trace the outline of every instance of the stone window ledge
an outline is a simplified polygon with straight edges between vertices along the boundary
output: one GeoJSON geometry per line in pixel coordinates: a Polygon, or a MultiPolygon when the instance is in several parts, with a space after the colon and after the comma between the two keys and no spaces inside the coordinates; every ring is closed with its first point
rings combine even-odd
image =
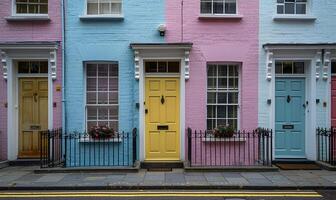
{"type": "Polygon", "coordinates": [[[294,20],[301,21],[299,20],[308,21],[315,21],[317,18],[313,16],[307,15],[275,15],[273,18],[274,21],[296,21],[294,20]]]}
{"type": "Polygon", "coordinates": [[[122,15],[109,15],[105,16],[93,15],[94,16],[88,15],[83,15],[78,17],[81,19],[79,20],[84,21],[120,21],[124,20],[124,16],[122,15]]]}
{"type": "Polygon", "coordinates": [[[122,138],[121,137],[117,138],[103,139],[95,139],[88,137],[82,137],[84,138],[80,138],[79,142],[82,143],[120,143],[122,142],[122,138]]]}
{"type": "Polygon", "coordinates": [[[50,21],[50,19],[48,15],[37,16],[33,16],[26,15],[22,16],[12,16],[6,17],[4,18],[8,21],[50,21]]]}
{"type": "Polygon", "coordinates": [[[223,20],[228,19],[232,19],[241,20],[243,17],[243,15],[235,14],[218,15],[206,14],[200,14],[198,18],[202,20],[203,18],[203,20],[210,19],[221,19],[223,20]]]}

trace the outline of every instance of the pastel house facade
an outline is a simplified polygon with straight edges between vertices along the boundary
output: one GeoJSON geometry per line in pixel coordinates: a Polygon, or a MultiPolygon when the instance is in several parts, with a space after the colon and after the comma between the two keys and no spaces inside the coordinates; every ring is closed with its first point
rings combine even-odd
{"type": "MultiPolygon", "coordinates": [[[[166,42],[170,43],[183,42],[189,42],[193,44],[189,55],[188,79],[184,84],[185,95],[181,97],[181,102],[186,102],[183,106],[185,110],[184,118],[180,119],[181,123],[193,130],[211,130],[221,125],[233,127],[236,131],[241,130],[251,131],[257,128],[258,124],[257,114],[258,110],[258,76],[259,0],[245,1],[238,0],[228,1],[201,1],[185,0],[182,5],[179,1],[166,1],[166,15],[167,25],[166,42]]],[[[194,136],[194,132],[190,144],[192,149],[190,161],[195,165],[254,165],[254,151],[259,146],[252,140],[245,140],[242,135],[235,139],[224,139],[212,140],[207,138],[197,139],[199,137],[208,137],[203,134],[194,136]],[[246,157],[238,157],[239,152],[246,157]],[[211,161],[206,159],[211,157],[215,158],[211,161]]],[[[187,142],[181,150],[187,153],[187,142]]],[[[182,132],[183,137],[188,138],[187,132],[182,132]]]]}
{"type": "MultiPolygon", "coordinates": [[[[100,144],[88,141],[75,141],[67,144],[68,151],[67,166],[112,165],[127,165],[134,159],[134,155],[130,155],[134,148],[140,148],[142,136],[140,121],[145,112],[143,108],[144,102],[139,100],[140,93],[139,88],[143,88],[138,80],[140,72],[138,67],[134,63],[139,63],[138,56],[138,52],[135,53],[131,46],[132,43],[162,43],[164,40],[157,30],[160,24],[164,24],[164,0],[136,1],[107,0],[109,1],[76,0],[66,2],[65,23],[65,35],[66,39],[65,58],[66,62],[65,71],[65,96],[66,102],[64,127],[67,134],[76,131],[82,133],[87,132],[91,127],[103,125],[109,126],[119,133],[131,133],[135,127],[138,133],[136,138],[127,137],[109,141],[100,144]],[[137,140],[137,147],[132,146],[132,139],[137,140]],[[107,153],[97,153],[106,149],[107,153]],[[97,150],[96,155],[92,152],[97,150]],[[79,161],[79,157],[84,158],[79,161]]],[[[143,151],[137,151],[136,158],[138,159],[143,151]]]]}
{"type": "Polygon", "coordinates": [[[332,25],[335,17],[332,11],[336,6],[336,1],[315,1],[309,0],[297,1],[277,0],[271,1],[261,0],[260,5],[260,21],[259,50],[260,54],[259,77],[259,126],[272,128],[275,134],[273,155],[276,159],[303,159],[316,160],[316,137],[315,132],[317,127],[329,127],[334,114],[335,102],[332,98],[331,88],[333,88],[332,68],[335,56],[335,29],[332,25]]]}
{"type": "Polygon", "coordinates": [[[0,70],[1,74],[0,79],[0,111],[1,115],[0,120],[0,160],[35,159],[39,158],[41,148],[39,133],[40,130],[50,129],[62,126],[62,97],[61,93],[62,85],[62,8],[61,1],[57,0],[38,0],[33,2],[29,1],[4,0],[0,2],[0,47],[1,57],[0,70]]]}

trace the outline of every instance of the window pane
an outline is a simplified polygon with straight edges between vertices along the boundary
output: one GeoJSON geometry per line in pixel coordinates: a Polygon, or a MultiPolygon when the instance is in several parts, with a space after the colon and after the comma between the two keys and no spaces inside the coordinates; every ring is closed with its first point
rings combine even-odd
{"type": "Polygon", "coordinates": [[[16,4],[17,11],[15,11],[19,14],[24,14],[28,13],[28,6],[25,4],[18,4],[17,6],[16,4]]]}
{"type": "Polygon", "coordinates": [[[118,106],[113,106],[109,108],[109,119],[112,120],[118,120],[118,106]]]}
{"type": "Polygon", "coordinates": [[[227,76],[227,65],[219,65],[218,68],[218,76],[227,76]]]}
{"type": "Polygon", "coordinates": [[[224,12],[224,7],[223,0],[214,0],[213,3],[213,13],[216,14],[223,14],[224,12]]]}
{"type": "Polygon", "coordinates": [[[38,7],[40,6],[36,5],[28,5],[28,12],[31,14],[38,14],[39,12],[38,11],[38,7]]]}
{"type": "Polygon", "coordinates": [[[216,118],[216,112],[215,114],[216,110],[216,106],[214,106],[208,105],[207,108],[207,117],[210,118],[216,118]]]}
{"type": "Polygon", "coordinates": [[[98,104],[108,104],[108,93],[106,92],[98,92],[98,104]]]}
{"type": "Polygon", "coordinates": [[[236,14],[236,4],[235,2],[231,2],[229,3],[225,3],[225,14],[236,14]]]}
{"type": "Polygon", "coordinates": [[[146,62],[145,65],[145,69],[146,73],[154,73],[158,71],[157,66],[157,62],[146,62]]]}
{"type": "Polygon", "coordinates": [[[87,76],[97,76],[97,65],[95,64],[87,64],[87,76]]]}
{"type": "Polygon", "coordinates": [[[110,3],[100,3],[100,14],[110,14],[111,13],[110,10],[110,3]]]}
{"type": "Polygon", "coordinates": [[[91,122],[87,122],[87,129],[89,129],[97,125],[97,122],[95,121],[93,122],[89,121],[91,122]]]}
{"type": "Polygon", "coordinates": [[[43,14],[48,14],[48,5],[40,5],[40,13],[43,14]]]}
{"type": "Polygon", "coordinates": [[[237,106],[228,106],[228,118],[237,118],[237,106]]]}
{"type": "Polygon", "coordinates": [[[294,14],[294,3],[285,3],[285,14],[294,14]]]}
{"type": "Polygon", "coordinates": [[[110,78],[109,81],[109,91],[118,91],[118,78],[110,78]]]}
{"type": "Polygon", "coordinates": [[[118,74],[118,65],[116,64],[110,64],[109,67],[109,76],[116,76],[117,78],[118,74]]]}
{"type": "Polygon", "coordinates": [[[217,118],[226,118],[226,106],[217,106],[217,118]]]}
{"type": "Polygon", "coordinates": [[[204,14],[212,14],[212,4],[211,0],[201,0],[201,13],[204,14]]]}
{"type": "Polygon", "coordinates": [[[31,61],[30,68],[30,73],[39,73],[39,62],[37,61],[33,61],[32,63],[31,61]]]}
{"type": "Polygon", "coordinates": [[[98,13],[98,3],[88,3],[87,8],[87,14],[90,15],[97,15],[98,13]]]}
{"type": "Polygon", "coordinates": [[[168,62],[168,72],[173,73],[179,73],[180,71],[180,62],[172,61],[170,62],[168,62]]]}
{"type": "Polygon", "coordinates": [[[282,5],[277,5],[277,14],[283,14],[284,12],[284,6],[282,5]]]}
{"type": "Polygon", "coordinates": [[[122,7],[122,4],[120,3],[112,3],[111,6],[111,14],[121,14],[122,13],[122,9],[121,11],[122,7]]]}
{"type": "Polygon", "coordinates": [[[216,76],[217,74],[216,69],[217,71],[216,66],[217,65],[209,65],[208,68],[208,72],[207,70],[208,76],[216,76]]]}
{"type": "Polygon", "coordinates": [[[40,73],[48,73],[48,62],[46,61],[41,61],[40,64],[40,73]]]}
{"type": "Polygon", "coordinates": [[[227,78],[218,78],[218,88],[221,89],[226,89],[227,87],[227,78]]]}
{"type": "Polygon", "coordinates": [[[292,74],[293,72],[292,68],[293,70],[293,67],[292,62],[283,62],[283,73],[286,74],[292,74]]]}
{"type": "Polygon", "coordinates": [[[87,78],[87,91],[97,91],[97,79],[95,78],[87,78]]]}
{"type": "Polygon", "coordinates": [[[97,120],[97,107],[95,107],[89,106],[87,109],[87,119],[90,120],[97,120]]]}
{"type": "Polygon", "coordinates": [[[109,111],[108,107],[102,107],[98,108],[98,119],[101,120],[108,120],[108,111],[109,111]]]}
{"type": "Polygon", "coordinates": [[[167,62],[158,62],[158,72],[167,72],[167,62]]]}
{"type": "Polygon", "coordinates": [[[306,14],[306,4],[297,4],[296,7],[296,14],[306,14]]]}
{"type": "Polygon", "coordinates": [[[108,76],[108,66],[109,68],[108,64],[99,64],[98,67],[98,76],[106,76],[104,77],[108,76]]]}
{"type": "Polygon", "coordinates": [[[304,62],[294,62],[294,71],[293,69],[294,73],[295,74],[304,74],[304,62]]]}
{"type": "Polygon", "coordinates": [[[116,92],[109,92],[109,104],[117,104],[118,102],[118,93],[116,92]]]}
{"type": "Polygon", "coordinates": [[[97,99],[96,94],[97,96],[96,92],[87,92],[87,104],[97,104],[97,99]]]}
{"type": "Polygon", "coordinates": [[[208,78],[208,88],[216,88],[217,84],[216,86],[216,79],[214,78],[208,78]]]}
{"type": "Polygon", "coordinates": [[[227,93],[219,93],[217,94],[218,96],[217,103],[227,103],[227,93]]]}
{"type": "Polygon", "coordinates": [[[118,131],[118,122],[114,121],[110,122],[109,123],[109,127],[116,131],[118,131]]]}
{"type": "Polygon", "coordinates": [[[98,81],[98,91],[108,91],[108,78],[99,78],[98,81]]]}
{"type": "Polygon", "coordinates": [[[212,130],[216,127],[215,120],[209,119],[207,121],[207,130],[212,130]]]}
{"type": "Polygon", "coordinates": [[[208,104],[212,103],[216,103],[216,93],[214,92],[208,92],[207,96],[207,100],[208,104]]]}
{"type": "Polygon", "coordinates": [[[18,73],[29,73],[29,62],[18,62],[18,73]]]}
{"type": "Polygon", "coordinates": [[[238,93],[228,93],[228,103],[233,104],[237,104],[238,102],[238,93]]]}
{"type": "Polygon", "coordinates": [[[278,74],[282,74],[283,73],[282,70],[282,62],[276,62],[275,65],[275,73],[278,74]]]}

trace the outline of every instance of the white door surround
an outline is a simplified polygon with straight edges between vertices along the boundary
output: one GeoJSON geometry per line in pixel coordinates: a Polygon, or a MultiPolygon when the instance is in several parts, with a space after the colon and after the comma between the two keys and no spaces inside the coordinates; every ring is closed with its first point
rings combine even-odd
{"type": "MultiPolygon", "coordinates": [[[[329,85],[330,77],[330,58],[332,49],[335,49],[336,45],[318,44],[314,45],[302,44],[264,44],[264,48],[266,52],[266,80],[263,84],[267,85],[268,96],[266,96],[270,103],[267,105],[269,114],[270,112],[268,127],[275,131],[275,80],[277,76],[275,73],[275,61],[305,61],[305,75],[281,75],[278,77],[302,77],[306,79],[306,99],[309,103],[305,112],[305,146],[306,158],[310,160],[317,160],[316,149],[316,128],[319,126],[330,126],[330,83],[329,85]],[[323,115],[328,121],[323,124],[319,120],[318,116],[320,116],[323,115]],[[317,103],[316,99],[320,99],[319,103],[317,103]]],[[[275,153],[273,148],[272,152],[274,157],[275,153]]],[[[274,140],[272,144],[276,144],[274,140]]]]}
{"type": "Polygon", "coordinates": [[[135,77],[139,82],[139,137],[139,160],[144,162],[145,158],[145,113],[144,106],[143,102],[145,101],[145,78],[144,61],[149,60],[176,60],[180,61],[180,125],[180,157],[181,161],[185,161],[185,81],[189,79],[189,57],[190,51],[192,47],[192,43],[162,43],[144,44],[139,43],[135,44],[131,44],[131,48],[134,50],[135,60],[135,77]]]}
{"type": "Polygon", "coordinates": [[[41,43],[35,42],[30,43],[8,43],[0,44],[1,60],[3,71],[3,76],[6,81],[7,79],[7,103],[8,101],[7,110],[8,108],[7,117],[7,151],[8,149],[7,158],[9,160],[16,160],[18,156],[18,126],[18,120],[19,115],[18,102],[18,83],[19,77],[48,77],[48,128],[51,129],[53,128],[53,82],[56,78],[57,55],[58,43],[50,42],[45,42],[41,43]],[[48,60],[48,75],[33,75],[35,74],[18,75],[17,68],[15,63],[20,60],[48,60]]]}

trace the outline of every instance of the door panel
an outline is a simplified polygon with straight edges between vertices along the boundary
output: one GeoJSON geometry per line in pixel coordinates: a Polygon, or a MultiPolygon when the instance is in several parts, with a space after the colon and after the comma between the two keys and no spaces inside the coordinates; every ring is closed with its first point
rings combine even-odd
{"type": "Polygon", "coordinates": [[[301,158],[305,157],[305,89],[305,80],[298,78],[277,78],[275,86],[275,144],[275,154],[276,158],[301,158]]]}
{"type": "Polygon", "coordinates": [[[331,81],[332,81],[331,86],[331,125],[334,127],[336,127],[336,76],[334,76],[336,75],[332,76],[331,81]]]}
{"type": "Polygon", "coordinates": [[[19,81],[19,108],[20,106],[19,115],[19,157],[29,158],[35,158],[40,156],[40,140],[39,131],[48,129],[48,78],[20,78],[19,81]]]}
{"type": "Polygon", "coordinates": [[[163,161],[176,160],[180,159],[179,155],[180,151],[179,117],[179,78],[146,78],[146,95],[145,106],[148,112],[145,117],[146,125],[146,160],[159,160],[163,161]]]}

